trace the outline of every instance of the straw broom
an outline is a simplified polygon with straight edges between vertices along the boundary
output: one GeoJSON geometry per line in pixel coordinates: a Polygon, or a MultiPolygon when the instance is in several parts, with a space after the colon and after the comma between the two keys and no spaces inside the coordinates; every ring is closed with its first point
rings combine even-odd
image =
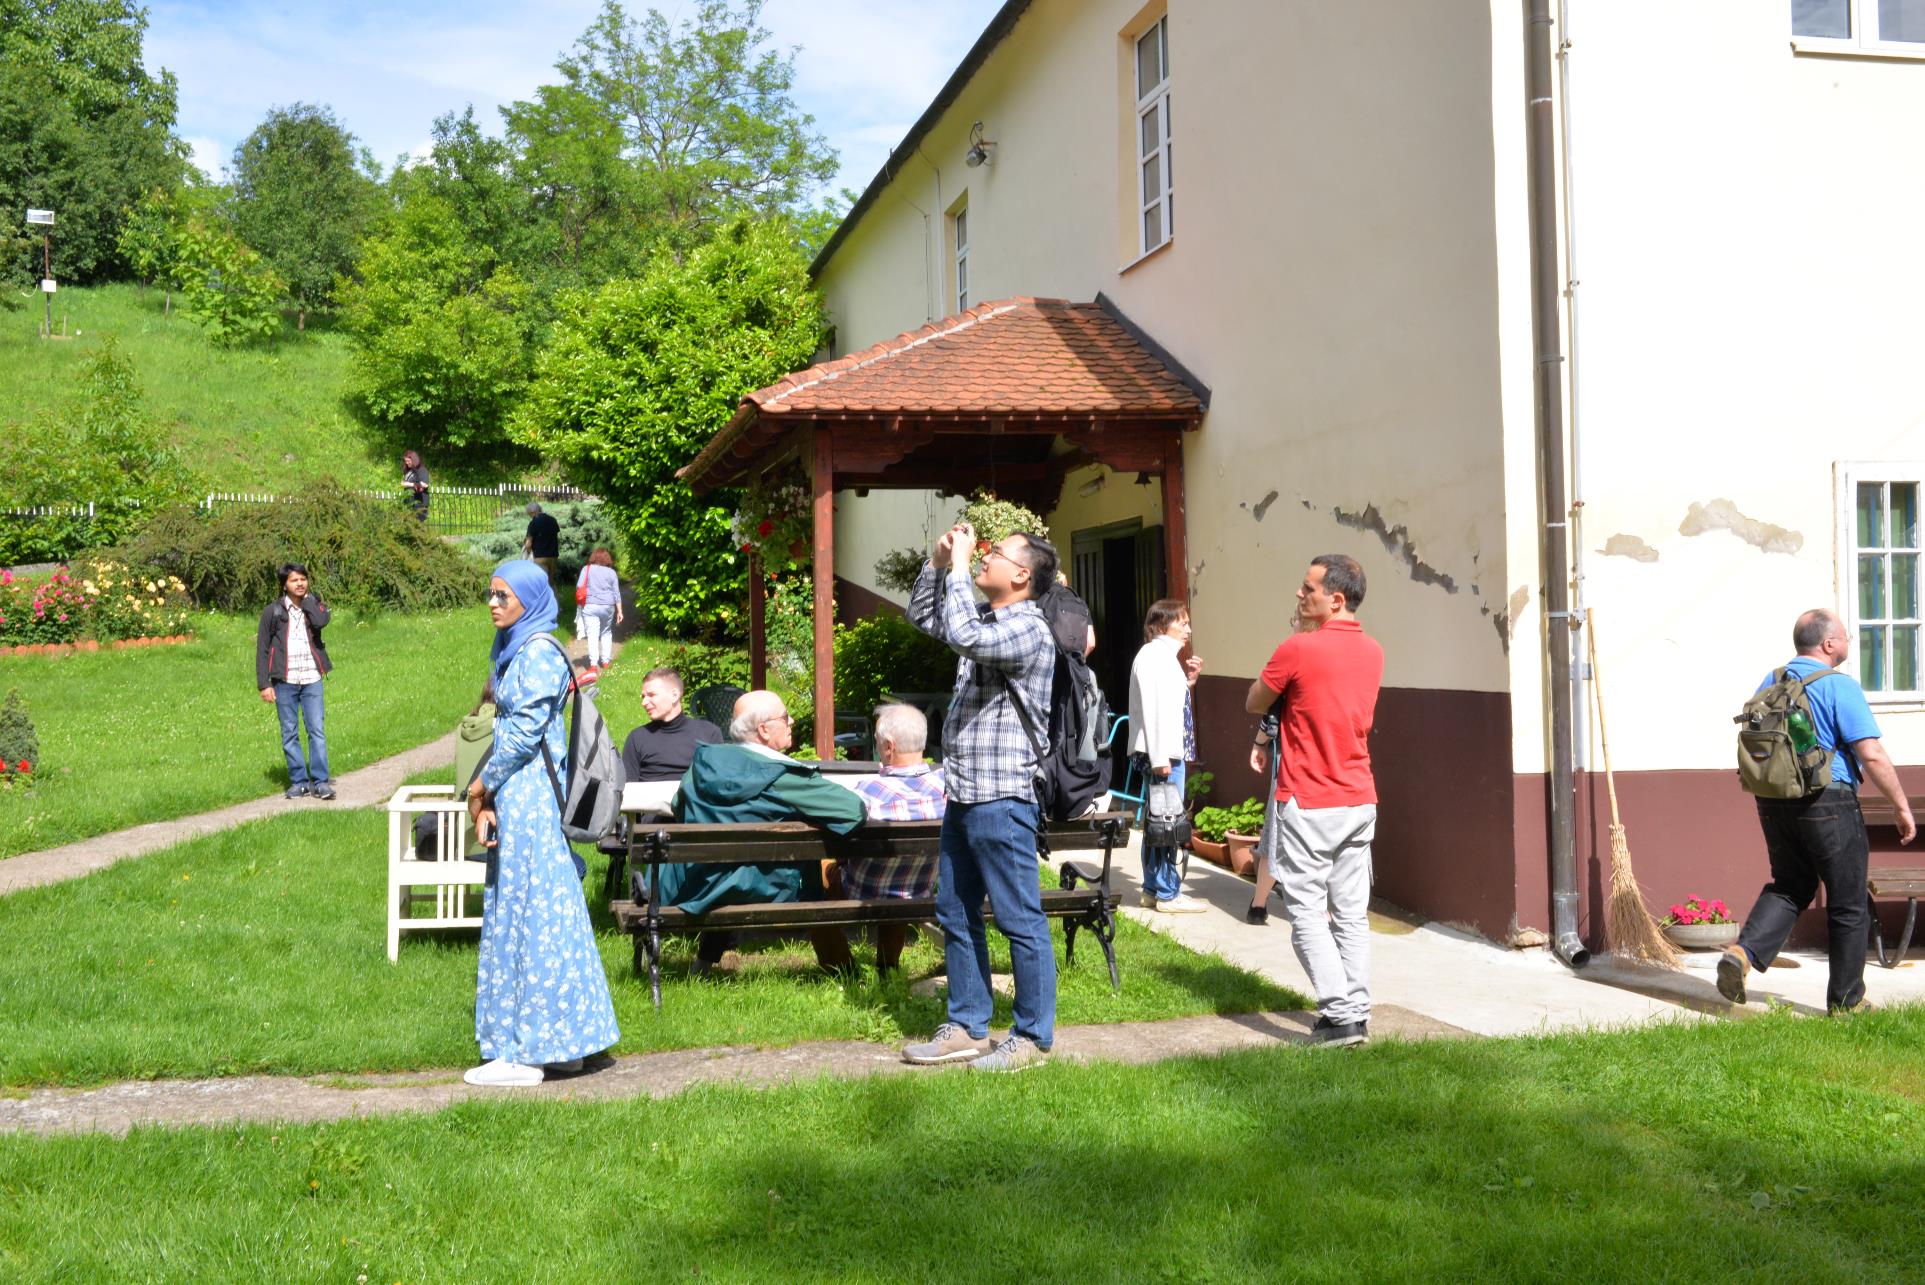
{"type": "Polygon", "coordinates": [[[1613,954],[1674,968],[1681,966],[1679,957],[1648,910],[1633,868],[1625,827],[1621,822],[1610,757],[1598,671],[1594,612],[1590,612],[1587,633],[1596,716],[1611,812],[1611,884],[1607,914],[1607,935],[1613,954]]]}

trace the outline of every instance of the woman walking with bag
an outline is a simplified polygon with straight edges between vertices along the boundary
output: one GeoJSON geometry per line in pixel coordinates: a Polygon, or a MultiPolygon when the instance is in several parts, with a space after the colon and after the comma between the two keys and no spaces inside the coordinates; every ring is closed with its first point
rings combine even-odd
{"type": "MultiPolygon", "coordinates": [[[[1174,599],[1161,599],[1151,606],[1145,619],[1145,642],[1132,663],[1129,695],[1130,751],[1146,769],[1146,837],[1151,818],[1182,816],[1186,762],[1195,756],[1190,691],[1202,662],[1193,656],[1187,664],[1178,658],[1192,633],[1188,607],[1174,599]]],[[[1142,906],[1164,913],[1199,913],[1208,907],[1181,892],[1180,847],[1149,845],[1147,838],[1142,848],[1143,880],[1142,906]]]]}
{"type": "Polygon", "coordinates": [[[619,578],[613,566],[612,557],[606,548],[597,547],[591,553],[578,579],[576,599],[578,605],[577,620],[581,626],[587,653],[587,676],[595,675],[612,661],[612,636],[614,625],[623,621],[619,578]]]}
{"type": "Polygon", "coordinates": [[[579,1071],[583,1057],[611,1047],[620,1036],[573,854],[561,827],[559,804],[543,758],[544,748],[557,773],[566,776],[566,735],[558,709],[571,687],[571,666],[553,631],[558,611],[546,572],[531,561],[511,561],[496,569],[487,598],[496,633],[490,656],[497,706],[493,750],[469,791],[469,809],[493,858],[485,887],[475,1015],[477,1038],[485,1064],[466,1072],[467,1083],[518,1088],[542,1083],[545,1071],[579,1071]]]}

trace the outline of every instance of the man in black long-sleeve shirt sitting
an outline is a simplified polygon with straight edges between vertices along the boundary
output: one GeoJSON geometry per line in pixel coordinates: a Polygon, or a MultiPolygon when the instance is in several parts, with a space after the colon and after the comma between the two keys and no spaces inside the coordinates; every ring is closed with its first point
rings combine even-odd
{"type": "Polygon", "coordinates": [[[623,750],[625,777],[628,782],[679,781],[693,762],[697,745],[722,743],[721,731],[708,721],[686,715],[683,710],[683,683],[676,670],[660,667],[646,674],[641,700],[651,720],[634,729],[626,739],[623,750]]]}

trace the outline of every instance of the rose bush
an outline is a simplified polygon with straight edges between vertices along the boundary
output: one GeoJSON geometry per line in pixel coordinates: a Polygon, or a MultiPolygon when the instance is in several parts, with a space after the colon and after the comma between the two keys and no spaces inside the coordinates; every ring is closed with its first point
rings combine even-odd
{"type": "Polygon", "coordinates": [[[1725,902],[1717,899],[1708,900],[1692,894],[1682,903],[1675,903],[1669,907],[1669,913],[1663,922],[1664,926],[1704,924],[1731,924],[1735,922],[1725,902]]]}
{"type": "Polygon", "coordinates": [[[192,611],[182,583],[177,577],[137,573],[114,559],[95,556],[56,569],[44,577],[18,577],[0,569],[0,645],[67,643],[88,640],[107,642],[139,637],[168,637],[192,632],[192,611]]]}

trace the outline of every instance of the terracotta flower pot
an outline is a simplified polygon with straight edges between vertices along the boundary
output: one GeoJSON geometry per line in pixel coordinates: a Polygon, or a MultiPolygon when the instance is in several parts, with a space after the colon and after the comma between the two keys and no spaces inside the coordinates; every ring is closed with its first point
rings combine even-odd
{"type": "Polygon", "coordinates": [[[1706,923],[1664,925],[1662,930],[1666,938],[1681,949],[1706,951],[1722,949],[1736,943],[1742,926],[1737,923],[1720,924],[1706,923]]]}
{"type": "Polygon", "coordinates": [[[1245,877],[1253,877],[1256,869],[1256,859],[1254,850],[1260,839],[1260,835],[1232,833],[1226,834],[1227,866],[1234,874],[1245,877]]]}
{"type": "Polygon", "coordinates": [[[1207,840],[1200,837],[1193,837],[1190,847],[1192,852],[1213,864],[1226,869],[1230,868],[1227,844],[1207,840]]]}

